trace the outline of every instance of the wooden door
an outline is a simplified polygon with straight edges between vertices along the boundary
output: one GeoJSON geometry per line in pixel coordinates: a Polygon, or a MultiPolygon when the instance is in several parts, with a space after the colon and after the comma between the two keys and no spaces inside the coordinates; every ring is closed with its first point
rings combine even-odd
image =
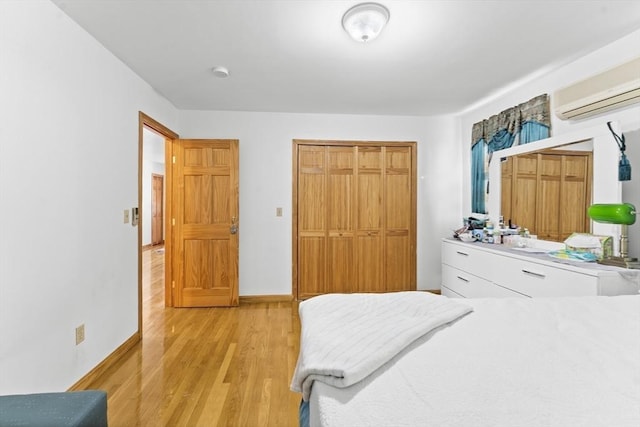
{"type": "Polygon", "coordinates": [[[173,195],[173,234],[174,238],[173,263],[173,284],[175,307],[238,306],[238,222],[239,218],[238,187],[238,140],[173,140],[174,163],[173,168],[173,178],[175,185],[173,195]]]}
{"type": "Polygon", "coordinates": [[[163,206],[164,200],[164,178],[162,175],[152,174],[151,214],[151,244],[155,245],[163,243],[164,235],[163,237],[164,222],[163,218],[164,214],[164,210],[163,206]]]}
{"type": "Polygon", "coordinates": [[[328,141],[324,144],[319,141],[294,141],[294,295],[300,299],[324,293],[375,292],[415,290],[415,231],[416,199],[415,176],[415,143],[380,143],[328,141]]]}
{"type": "Polygon", "coordinates": [[[326,208],[327,216],[328,256],[326,265],[327,289],[331,292],[345,293],[352,290],[355,282],[354,255],[354,186],[355,164],[354,147],[335,147],[331,146],[326,148],[328,164],[327,173],[327,204],[326,208]]]}
{"type": "Polygon", "coordinates": [[[384,291],[396,291],[411,290],[411,283],[415,288],[415,271],[414,264],[415,250],[411,239],[415,218],[412,207],[412,193],[415,189],[412,180],[412,151],[410,147],[399,147],[389,146],[383,148],[385,156],[384,185],[384,234],[384,252],[385,284],[384,291]]]}
{"type": "Polygon", "coordinates": [[[384,176],[384,166],[383,147],[378,146],[358,147],[357,203],[357,262],[356,266],[357,272],[356,288],[351,291],[362,292],[385,291],[384,270],[384,232],[383,228],[384,214],[384,176]]]}
{"type": "Polygon", "coordinates": [[[304,206],[306,209],[298,209],[296,243],[293,245],[297,248],[298,262],[293,264],[303,266],[297,269],[298,280],[309,295],[328,293],[326,276],[327,254],[326,234],[327,222],[327,212],[325,208],[327,201],[327,187],[326,170],[327,159],[325,147],[317,146],[301,146],[294,164],[297,168],[297,198],[298,206],[304,206]]]}

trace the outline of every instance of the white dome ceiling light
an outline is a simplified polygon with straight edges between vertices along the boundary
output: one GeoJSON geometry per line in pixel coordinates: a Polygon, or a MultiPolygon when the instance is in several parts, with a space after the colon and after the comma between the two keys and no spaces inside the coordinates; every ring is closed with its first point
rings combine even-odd
{"type": "Polygon", "coordinates": [[[221,78],[225,78],[229,76],[229,70],[225,67],[221,66],[217,66],[212,68],[212,72],[216,77],[221,78]]]}
{"type": "Polygon", "coordinates": [[[388,21],[390,16],[388,9],[383,5],[376,3],[369,2],[356,5],[349,9],[343,16],[342,21],[342,25],[346,32],[355,40],[359,42],[368,42],[376,38],[388,21]]]}

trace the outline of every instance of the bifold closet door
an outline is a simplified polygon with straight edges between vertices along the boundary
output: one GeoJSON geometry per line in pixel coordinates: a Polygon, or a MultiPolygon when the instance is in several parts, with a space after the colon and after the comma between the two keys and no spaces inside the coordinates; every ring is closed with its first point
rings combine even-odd
{"type": "Polygon", "coordinates": [[[511,219],[514,224],[527,228],[540,239],[563,242],[573,232],[589,232],[589,221],[586,212],[591,200],[592,153],[582,151],[562,151],[558,150],[554,153],[536,153],[511,157],[502,164],[502,211],[505,221],[511,219]]]}
{"type": "Polygon", "coordinates": [[[407,147],[385,147],[385,187],[384,191],[385,197],[385,221],[384,225],[385,237],[384,247],[385,291],[398,291],[409,290],[409,283],[415,283],[415,269],[411,269],[412,247],[411,233],[412,227],[411,190],[413,186],[411,181],[412,175],[412,166],[411,149],[407,147]]]}
{"type": "Polygon", "coordinates": [[[299,281],[304,294],[309,295],[338,292],[353,292],[355,283],[354,208],[354,179],[355,147],[314,146],[302,146],[299,151],[298,202],[299,281]]]}
{"type": "Polygon", "coordinates": [[[328,160],[327,181],[327,231],[328,253],[326,268],[327,288],[330,292],[336,292],[341,293],[352,292],[355,281],[354,257],[354,181],[355,147],[336,147],[330,146],[326,148],[328,160]]]}
{"type": "Polygon", "coordinates": [[[383,230],[384,212],[384,179],[383,175],[384,169],[383,147],[358,147],[357,201],[357,262],[356,266],[358,279],[354,292],[379,292],[385,290],[384,273],[384,234],[383,230]]]}
{"type": "Polygon", "coordinates": [[[326,293],[379,292],[415,289],[415,183],[413,147],[408,145],[398,146],[365,143],[361,145],[301,145],[297,147],[296,189],[297,217],[295,259],[298,297],[303,298],[326,293]]]}
{"type": "Polygon", "coordinates": [[[331,292],[326,283],[327,245],[326,237],[327,215],[327,206],[326,147],[312,146],[300,146],[298,152],[297,201],[297,248],[298,254],[297,267],[299,290],[299,296],[304,297],[331,292]]]}

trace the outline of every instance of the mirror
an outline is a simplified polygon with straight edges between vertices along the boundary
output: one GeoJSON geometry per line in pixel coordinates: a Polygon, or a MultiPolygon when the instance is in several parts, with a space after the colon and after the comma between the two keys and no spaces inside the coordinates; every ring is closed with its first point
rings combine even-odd
{"type": "MultiPolygon", "coordinates": [[[[619,150],[605,122],[596,127],[587,128],[542,140],[494,152],[489,168],[489,175],[490,189],[487,200],[488,215],[492,222],[497,223],[501,212],[501,158],[523,154],[570,146],[574,144],[592,144],[593,159],[591,203],[621,203],[622,199],[621,190],[621,184],[618,180],[618,170],[619,150]]],[[[593,234],[614,236],[614,251],[617,251],[620,229],[618,225],[598,223],[591,221],[591,230],[593,234]]],[[[613,121],[612,126],[615,132],[621,134],[618,124],[613,121]]]]}
{"type": "Polygon", "coordinates": [[[585,233],[591,231],[591,224],[586,212],[591,203],[593,140],[589,140],[555,147],[545,150],[519,154],[500,158],[501,166],[501,214],[506,224],[515,224],[528,230],[539,239],[562,242],[574,232],[585,233]]]}

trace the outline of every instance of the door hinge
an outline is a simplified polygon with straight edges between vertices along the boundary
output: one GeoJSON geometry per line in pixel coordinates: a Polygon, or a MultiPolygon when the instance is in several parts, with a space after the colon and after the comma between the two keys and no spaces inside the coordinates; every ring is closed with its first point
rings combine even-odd
{"type": "Polygon", "coordinates": [[[172,281],[172,288],[175,288],[175,281],[172,281]]]}
{"type": "Polygon", "coordinates": [[[175,218],[172,218],[172,226],[175,226],[175,218]]]}
{"type": "Polygon", "coordinates": [[[172,163],[175,164],[176,162],[176,156],[174,156],[176,155],[172,156],[172,163]]]}

